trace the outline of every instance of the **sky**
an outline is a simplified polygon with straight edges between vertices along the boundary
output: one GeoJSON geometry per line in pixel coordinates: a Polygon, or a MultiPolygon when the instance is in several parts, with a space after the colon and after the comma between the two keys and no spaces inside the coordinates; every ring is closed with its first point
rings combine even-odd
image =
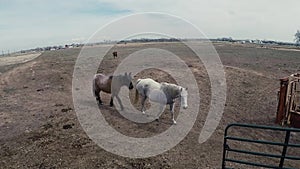
{"type": "MultiPolygon", "coordinates": [[[[208,0],[105,0],[74,0],[70,1],[62,0],[0,0],[0,50],[13,52],[18,50],[57,45],[61,45],[75,43],[84,43],[99,29],[109,23],[117,19],[128,15],[145,12],[160,12],[176,16],[188,21],[197,27],[209,38],[231,37],[234,39],[263,39],[289,42],[293,42],[296,31],[300,29],[300,22],[296,18],[299,14],[300,0],[294,0],[208,0]]],[[[169,24],[176,27],[181,23],[174,22],[169,24]]],[[[110,40],[110,37],[106,37],[102,40],[110,40]]],[[[165,19],[162,16],[161,20],[165,19]]]]}

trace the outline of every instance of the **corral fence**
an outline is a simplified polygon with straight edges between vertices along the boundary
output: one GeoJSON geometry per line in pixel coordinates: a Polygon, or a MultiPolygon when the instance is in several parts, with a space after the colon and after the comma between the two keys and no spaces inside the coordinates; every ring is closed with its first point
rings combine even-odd
{"type": "Polygon", "coordinates": [[[295,141],[291,142],[291,137],[300,136],[300,129],[292,128],[275,127],[259,125],[243,124],[231,124],[226,127],[224,135],[222,169],[245,168],[263,168],[286,169],[293,169],[300,168],[300,149],[300,144],[296,138],[296,144],[295,141]],[[262,130],[262,134],[272,133],[273,132],[280,133],[282,136],[282,142],[278,141],[272,141],[277,139],[263,140],[258,135],[256,139],[250,138],[246,138],[247,135],[251,135],[251,130],[262,130]],[[251,144],[259,148],[257,149],[253,148],[250,150],[244,150],[245,147],[249,147],[251,144]],[[296,153],[292,155],[287,154],[287,151],[292,149],[296,153]],[[267,149],[268,150],[274,150],[270,152],[262,152],[267,149]],[[265,164],[272,161],[274,164],[265,164]],[[230,153],[235,154],[235,156],[230,156],[230,153]],[[258,160],[261,158],[265,159],[262,161],[258,160]],[[236,137],[237,133],[243,136],[237,136],[236,137]],[[240,130],[240,132],[234,132],[237,130],[240,130]],[[273,146],[271,147],[265,148],[268,146],[273,146]],[[240,147],[238,148],[232,148],[234,147],[240,147]],[[243,156],[247,156],[246,158],[243,156]],[[284,163],[287,161],[288,163],[284,163]]]}
{"type": "Polygon", "coordinates": [[[296,73],[284,78],[280,79],[280,90],[278,93],[278,106],[277,110],[276,123],[281,125],[283,126],[285,125],[300,128],[300,74],[298,73],[299,74],[296,73]]]}

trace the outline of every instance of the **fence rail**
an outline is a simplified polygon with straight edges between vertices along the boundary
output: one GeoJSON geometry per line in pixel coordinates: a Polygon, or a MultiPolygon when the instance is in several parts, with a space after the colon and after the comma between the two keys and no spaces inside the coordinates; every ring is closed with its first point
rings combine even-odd
{"type": "Polygon", "coordinates": [[[289,147],[300,148],[300,142],[299,144],[289,143],[290,139],[291,133],[299,133],[300,135],[300,129],[292,128],[288,128],[268,126],[261,125],[245,124],[241,124],[235,123],[227,126],[225,130],[224,137],[223,152],[222,169],[228,169],[230,168],[226,167],[226,162],[235,163],[251,166],[261,167],[265,168],[284,169],[291,169],[293,168],[284,167],[284,163],[285,159],[291,160],[295,160],[300,161],[300,156],[293,156],[287,155],[287,148],[289,147]],[[255,129],[270,130],[282,132],[285,132],[285,137],[284,142],[276,142],[263,140],[259,140],[251,139],[240,137],[234,137],[229,135],[229,129],[233,129],[234,128],[250,128],[255,129]],[[238,149],[230,148],[228,144],[228,140],[231,140],[240,142],[253,143],[265,145],[269,145],[278,146],[282,147],[282,151],[280,155],[279,154],[265,153],[238,149]],[[278,165],[277,166],[264,164],[256,162],[247,161],[234,159],[232,158],[227,158],[227,153],[232,152],[240,154],[245,154],[249,155],[280,159],[280,161],[278,165]]]}

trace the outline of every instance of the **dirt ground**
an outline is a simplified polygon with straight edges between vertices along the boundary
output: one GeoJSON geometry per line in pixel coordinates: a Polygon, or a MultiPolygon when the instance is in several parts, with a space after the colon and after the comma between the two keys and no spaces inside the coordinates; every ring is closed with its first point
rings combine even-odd
{"type": "Polygon", "coordinates": [[[39,56],[42,53],[32,53],[28,54],[19,55],[11,56],[4,56],[0,58],[0,66],[4,66],[14,64],[23,63],[31,60],[39,56]]]}
{"type": "MultiPolygon", "coordinates": [[[[296,72],[300,72],[300,52],[296,50],[281,50],[225,43],[213,43],[225,68],[227,87],[227,95],[224,113],[220,123],[210,139],[202,144],[198,144],[198,138],[205,121],[210,101],[210,84],[207,73],[202,63],[195,55],[180,43],[148,43],[144,44],[136,44],[118,45],[113,50],[118,50],[118,58],[114,59],[110,51],[98,68],[98,72],[107,73],[112,73],[120,62],[127,56],[136,51],[147,48],[157,48],[169,50],[178,56],[186,62],[196,78],[199,88],[199,92],[202,100],[199,109],[197,120],[189,134],[176,146],[170,150],[160,155],[144,159],[133,159],[118,156],[106,151],[98,146],[86,135],[77,119],[72,100],[72,78],[75,61],[81,49],[77,48],[44,52],[38,57],[29,61],[15,64],[10,63],[4,64],[1,59],[0,71],[0,168],[38,168],[42,169],[67,168],[183,168],[221,168],[222,151],[224,130],[229,123],[241,123],[260,124],[276,126],[274,122],[277,108],[277,92],[279,88],[279,78],[289,75],[296,72]]],[[[148,137],[162,132],[171,126],[170,122],[171,118],[167,112],[163,114],[160,121],[155,121],[148,124],[139,124],[128,121],[117,112],[115,108],[109,107],[109,95],[103,94],[104,105],[100,107],[101,111],[110,125],[120,132],[129,136],[138,137],[148,137]]],[[[237,130],[232,133],[241,136],[264,140],[281,141],[285,137],[277,132],[269,132],[258,130],[245,131],[237,130]]],[[[175,82],[171,76],[164,72],[152,69],[138,73],[135,78],[146,77],[151,77],[159,81],[175,82]]],[[[258,150],[264,152],[281,153],[281,148],[269,146],[263,147],[261,145],[232,143],[233,146],[248,150],[258,150]]],[[[267,158],[249,157],[244,158],[267,164],[276,164],[277,160],[267,158]]],[[[299,149],[288,149],[288,154],[300,156],[299,149]]],[[[300,162],[290,162],[286,165],[295,168],[300,168],[300,162]]],[[[294,134],[291,141],[300,143],[300,135],[294,134]]],[[[249,168],[244,165],[236,168],[249,168]]],[[[178,114],[178,105],[175,112],[178,114]]],[[[131,99],[134,94],[130,93],[131,99]]]]}

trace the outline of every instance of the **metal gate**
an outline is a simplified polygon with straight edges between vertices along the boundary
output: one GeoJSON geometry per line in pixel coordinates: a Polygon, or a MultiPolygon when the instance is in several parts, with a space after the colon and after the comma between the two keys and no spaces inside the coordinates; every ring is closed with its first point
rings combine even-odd
{"type": "Polygon", "coordinates": [[[276,122],[277,124],[281,124],[282,126],[286,125],[298,128],[300,128],[300,74],[298,73],[294,74],[293,74],[288,77],[280,79],[280,90],[278,93],[278,105],[276,118],[276,122]]]}
{"type": "Polygon", "coordinates": [[[291,169],[300,168],[300,145],[299,141],[300,133],[300,129],[292,128],[275,127],[259,125],[243,124],[231,124],[226,127],[224,137],[223,152],[222,169],[236,168],[235,165],[244,166],[240,168],[248,168],[253,167],[281,169],[291,169]],[[238,130],[242,131],[251,130],[262,130],[268,132],[275,132],[283,135],[282,142],[278,141],[265,140],[259,139],[251,139],[244,137],[247,135],[251,135],[251,133],[243,133],[243,136],[235,136],[235,134],[231,134],[238,130]],[[251,150],[244,150],[241,148],[232,148],[232,145],[245,145],[245,144],[249,145],[254,144],[258,147],[261,146],[275,146],[278,153],[274,153],[251,150]],[[260,160],[250,161],[258,157],[261,158],[266,158],[274,160],[276,164],[266,164],[258,161],[260,160]],[[237,159],[233,157],[228,157],[230,153],[234,153],[236,156],[234,157],[249,156],[247,159],[237,159]],[[295,155],[288,155],[286,151],[291,149],[297,154],[295,155]],[[285,161],[289,162],[288,167],[284,167],[288,165],[285,161]],[[293,142],[291,142],[291,137],[293,137],[293,142]],[[292,162],[294,165],[290,166],[292,162]]]}

